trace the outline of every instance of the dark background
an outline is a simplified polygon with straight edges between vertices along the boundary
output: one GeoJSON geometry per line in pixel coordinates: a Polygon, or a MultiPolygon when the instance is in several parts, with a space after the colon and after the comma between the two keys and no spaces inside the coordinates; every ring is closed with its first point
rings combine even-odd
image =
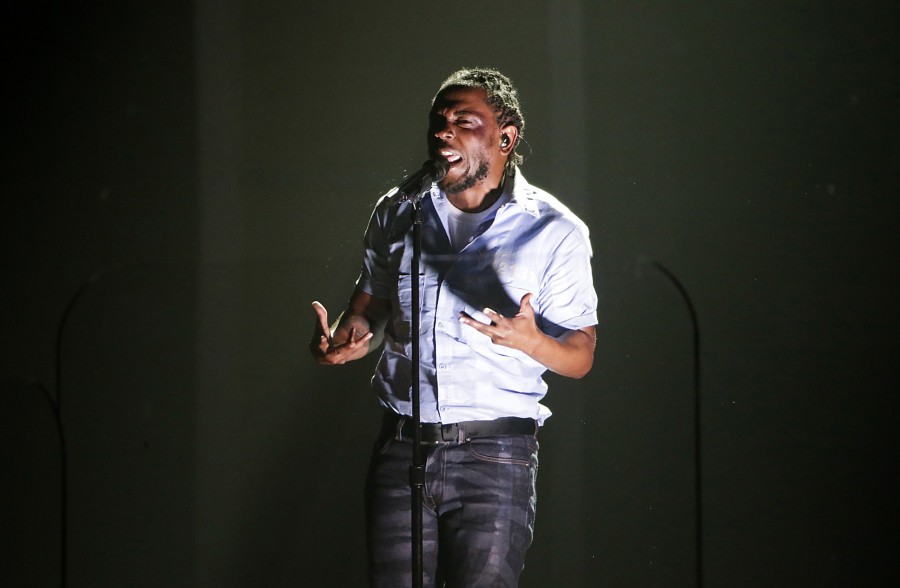
{"type": "Polygon", "coordinates": [[[682,283],[697,313],[701,345],[702,545],[707,586],[894,586],[897,574],[897,351],[898,25],[893,2],[747,2],[342,2],[156,1],[4,3],[0,17],[5,55],[2,136],[2,281],[0,583],[11,586],[59,585],[61,454],[51,406],[60,405],[67,452],[67,574],[69,586],[352,586],[364,583],[361,483],[379,414],[366,385],[375,357],[341,369],[319,368],[305,354],[314,298],[339,311],[358,272],[361,234],[376,197],[423,160],[427,110],[438,84],[453,70],[466,65],[495,66],[519,86],[527,123],[524,172],[530,181],[560,196],[591,227],[601,321],[595,369],[580,382],[549,376],[552,417],[543,433],[537,528],[522,586],[696,586],[693,331],[687,304],[662,266],[682,283]]]}

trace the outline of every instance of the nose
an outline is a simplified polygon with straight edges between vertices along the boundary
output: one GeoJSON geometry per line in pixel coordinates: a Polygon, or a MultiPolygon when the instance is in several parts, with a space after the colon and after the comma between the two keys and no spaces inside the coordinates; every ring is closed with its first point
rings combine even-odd
{"type": "Polygon", "coordinates": [[[450,125],[446,119],[441,118],[435,121],[434,134],[435,137],[443,141],[447,141],[453,138],[453,133],[450,125]]]}

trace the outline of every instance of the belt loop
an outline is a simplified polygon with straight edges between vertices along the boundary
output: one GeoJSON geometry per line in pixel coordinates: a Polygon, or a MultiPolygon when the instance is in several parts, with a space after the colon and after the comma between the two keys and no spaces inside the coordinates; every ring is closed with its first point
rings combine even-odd
{"type": "Polygon", "coordinates": [[[395,441],[402,441],[402,430],[405,422],[405,418],[401,416],[397,419],[395,441]]]}
{"type": "Polygon", "coordinates": [[[466,443],[469,439],[468,440],[466,436],[465,423],[459,422],[457,428],[457,437],[456,441],[460,444],[466,443]]]}

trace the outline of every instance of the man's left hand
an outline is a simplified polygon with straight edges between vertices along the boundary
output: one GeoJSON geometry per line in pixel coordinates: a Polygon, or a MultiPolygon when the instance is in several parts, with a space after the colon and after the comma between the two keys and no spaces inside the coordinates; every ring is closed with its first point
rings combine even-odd
{"type": "Polygon", "coordinates": [[[519,350],[529,355],[533,354],[543,337],[543,333],[538,329],[535,319],[535,313],[530,301],[534,294],[528,293],[521,298],[519,312],[514,317],[505,317],[490,308],[484,308],[483,313],[492,320],[489,325],[475,319],[464,311],[460,313],[460,322],[473,328],[491,338],[492,343],[519,350]]]}

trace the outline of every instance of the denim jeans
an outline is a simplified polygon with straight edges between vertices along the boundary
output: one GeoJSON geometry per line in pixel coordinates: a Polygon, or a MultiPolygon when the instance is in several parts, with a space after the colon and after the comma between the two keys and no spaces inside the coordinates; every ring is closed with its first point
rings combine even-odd
{"type": "MultiPolygon", "coordinates": [[[[535,484],[538,466],[538,441],[534,435],[510,435],[473,439],[469,442],[422,446],[426,456],[426,473],[423,514],[424,587],[440,588],[515,587],[523,568],[525,554],[532,541],[536,503],[535,484]]],[[[412,443],[391,438],[377,442],[369,469],[366,496],[370,586],[376,587],[408,587],[412,585],[411,556],[411,498],[409,482],[409,468],[412,462],[412,443]]]]}

